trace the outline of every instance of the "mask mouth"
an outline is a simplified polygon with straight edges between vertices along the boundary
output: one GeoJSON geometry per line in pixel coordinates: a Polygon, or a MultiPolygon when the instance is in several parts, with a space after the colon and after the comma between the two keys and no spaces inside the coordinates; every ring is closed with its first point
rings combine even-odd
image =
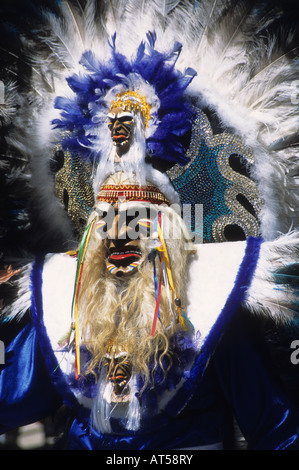
{"type": "Polygon", "coordinates": [[[120,249],[113,249],[109,252],[108,257],[108,262],[113,265],[117,267],[126,267],[133,263],[137,263],[137,262],[141,261],[142,255],[142,253],[140,249],[136,247],[124,247],[120,249]]]}
{"type": "Polygon", "coordinates": [[[129,137],[123,134],[116,134],[118,135],[113,135],[112,140],[114,145],[120,145],[120,146],[124,145],[129,142],[129,137]]]}
{"type": "Polygon", "coordinates": [[[107,369],[108,373],[107,379],[113,384],[113,395],[114,401],[125,401],[129,398],[127,386],[132,374],[132,366],[130,361],[121,355],[118,358],[118,356],[111,358],[107,357],[107,361],[105,365],[107,369]]]}

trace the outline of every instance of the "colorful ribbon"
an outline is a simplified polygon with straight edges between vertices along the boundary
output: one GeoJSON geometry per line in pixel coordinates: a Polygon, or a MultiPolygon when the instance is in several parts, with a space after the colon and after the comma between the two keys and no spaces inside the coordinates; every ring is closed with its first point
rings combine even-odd
{"type": "Polygon", "coordinates": [[[75,332],[75,376],[77,380],[80,373],[80,345],[79,326],[78,305],[78,301],[82,278],[84,264],[84,260],[87,246],[90,236],[92,228],[96,219],[92,219],[94,220],[89,224],[84,233],[82,239],[79,249],[78,255],[77,266],[74,291],[72,303],[72,316],[75,332]]]}
{"type": "Polygon", "coordinates": [[[154,273],[154,278],[156,298],[156,305],[151,332],[151,336],[154,336],[156,329],[157,320],[160,315],[160,307],[162,284],[162,278],[164,271],[164,265],[166,268],[166,273],[169,285],[174,293],[175,293],[172,275],[171,272],[168,254],[166,244],[162,232],[162,215],[160,211],[155,219],[154,228],[158,235],[159,243],[155,249],[161,253],[160,257],[161,263],[160,275],[159,279],[159,283],[157,283],[157,279],[155,261],[155,253],[152,254],[153,259],[154,273]]]}
{"type": "MultiPolygon", "coordinates": [[[[157,250],[161,253],[161,266],[159,283],[157,286],[157,278],[155,264],[155,255],[153,252],[152,256],[154,268],[154,276],[156,299],[156,305],[151,332],[151,336],[154,336],[156,328],[157,320],[159,318],[160,308],[161,295],[162,281],[162,273],[163,273],[170,311],[172,312],[170,293],[169,291],[169,287],[173,293],[174,299],[177,300],[169,258],[166,244],[163,236],[162,229],[162,215],[160,211],[155,221],[155,231],[158,235],[159,243],[155,248],[157,250]]],[[[180,305],[176,305],[179,316],[179,320],[181,325],[184,330],[187,330],[187,325],[188,321],[186,317],[185,313],[180,305]]],[[[172,323],[168,329],[174,324],[172,323]]]]}
{"type": "MultiPolygon", "coordinates": [[[[156,304],[153,321],[151,332],[151,336],[154,336],[156,328],[157,320],[160,315],[160,308],[159,310],[161,298],[162,278],[162,269],[160,270],[159,283],[157,283],[156,292],[156,304]]],[[[161,263],[163,263],[163,253],[161,256],[161,263]]]]}

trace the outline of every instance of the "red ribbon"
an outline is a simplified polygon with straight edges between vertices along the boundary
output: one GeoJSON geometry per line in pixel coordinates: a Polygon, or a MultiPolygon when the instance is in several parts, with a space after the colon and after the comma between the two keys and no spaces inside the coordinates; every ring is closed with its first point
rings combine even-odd
{"type": "MultiPolygon", "coordinates": [[[[162,278],[162,274],[163,268],[162,270],[163,258],[163,253],[161,253],[161,262],[160,275],[158,287],[157,297],[156,302],[156,306],[154,314],[153,323],[152,325],[151,336],[154,336],[155,333],[158,316],[161,297],[162,278]]],[[[157,219],[157,222],[161,228],[162,213],[159,211],[157,219]]]]}
{"type": "Polygon", "coordinates": [[[159,281],[158,288],[156,304],[153,321],[151,333],[151,336],[154,336],[155,333],[158,316],[159,309],[161,297],[162,276],[162,274],[163,252],[161,255],[161,265],[159,281]]]}

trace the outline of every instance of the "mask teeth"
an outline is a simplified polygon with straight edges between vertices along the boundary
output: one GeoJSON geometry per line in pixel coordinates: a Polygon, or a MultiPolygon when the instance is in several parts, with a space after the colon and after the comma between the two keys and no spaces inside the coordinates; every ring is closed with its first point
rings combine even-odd
{"type": "MultiPolygon", "coordinates": [[[[128,269],[131,271],[133,271],[137,266],[138,268],[139,263],[138,262],[134,262],[132,263],[125,268],[128,269]]],[[[110,273],[113,273],[117,268],[117,267],[111,264],[109,264],[108,263],[107,268],[110,273]]]]}
{"type": "Polygon", "coordinates": [[[138,262],[135,262],[131,263],[128,267],[130,271],[131,271],[137,267],[139,263],[138,262]]]}
{"type": "Polygon", "coordinates": [[[117,268],[113,265],[107,265],[107,268],[110,273],[113,273],[117,268]]]}

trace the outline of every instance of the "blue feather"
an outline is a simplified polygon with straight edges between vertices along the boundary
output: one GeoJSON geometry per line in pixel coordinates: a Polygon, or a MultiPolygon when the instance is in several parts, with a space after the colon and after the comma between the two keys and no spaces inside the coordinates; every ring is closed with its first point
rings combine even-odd
{"type": "Polygon", "coordinates": [[[156,40],[156,36],[157,37],[155,32],[153,31],[149,31],[146,35],[146,37],[148,42],[148,46],[153,49],[155,45],[156,40]]]}
{"type": "Polygon", "coordinates": [[[139,43],[135,57],[130,61],[116,50],[116,34],[112,35],[109,42],[111,53],[110,59],[106,62],[100,62],[92,51],[85,51],[79,63],[85,68],[86,73],[74,74],[66,80],[68,84],[75,94],[75,99],[58,97],[55,102],[55,107],[61,110],[61,119],[53,120],[53,125],[61,129],[72,131],[72,138],[66,137],[63,146],[68,145],[70,151],[78,152],[78,148],[82,143],[82,155],[86,153],[85,147],[90,145],[93,138],[85,136],[84,128],[92,128],[95,116],[104,106],[103,98],[110,88],[119,84],[126,84],[126,75],[136,73],[154,87],[159,97],[161,106],[158,113],[159,125],[153,136],[147,140],[147,148],[153,158],[165,160],[174,163],[184,164],[189,161],[185,154],[184,136],[191,129],[192,115],[191,106],[184,98],[184,92],[196,74],[194,70],[190,68],[183,73],[175,70],[175,65],[181,52],[182,45],[177,41],[169,53],[161,53],[155,49],[156,34],[153,30],[147,33],[147,41],[139,43]]]}
{"type": "Polygon", "coordinates": [[[85,68],[91,72],[98,73],[101,69],[101,64],[96,58],[94,52],[90,50],[83,53],[81,59],[79,63],[85,67],[85,68]]]}
{"type": "Polygon", "coordinates": [[[144,57],[145,51],[145,43],[142,41],[139,46],[137,50],[136,56],[134,60],[134,64],[137,64],[141,62],[144,57]]]}

